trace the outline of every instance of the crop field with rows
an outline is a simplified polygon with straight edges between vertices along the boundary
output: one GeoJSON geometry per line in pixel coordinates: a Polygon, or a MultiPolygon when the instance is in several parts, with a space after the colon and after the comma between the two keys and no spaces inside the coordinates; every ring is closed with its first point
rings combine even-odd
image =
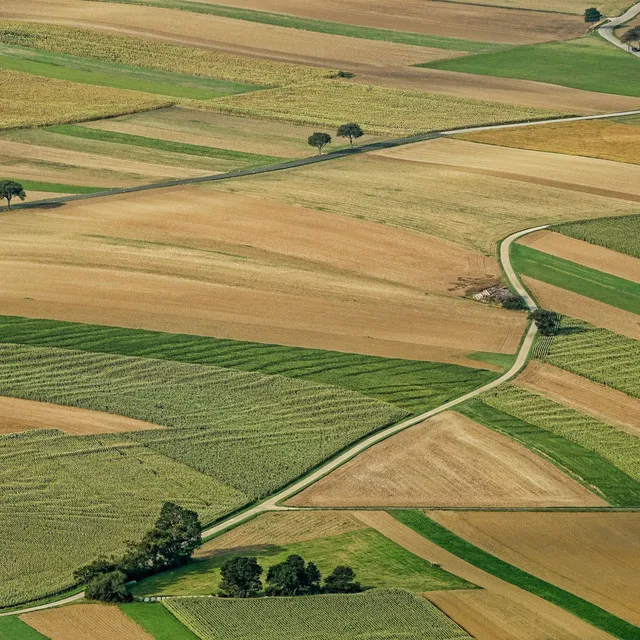
{"type": "Polygon", "coordinates": [[[640,481],[640,439],[599,420],[524,389],[509,385],[482,396],[483,401],[490,405],[542,428],[547,429],[563,437],[597,453],[608,460],[635,480],[640,481]]]}
{"type": "Polygon", "coordinates": [[[240,640],[300,640],[311,638],[318,640],[347,640],[373,638],[402,638],[408,640],[463,640],[471,637],[429,602],[403,590],[376,590],[365,594],[349,595],[331,595],[245,599],[183,598],[165,600],[164,604],[175,616],[203,640],[226,640],[230,637],[240,640]]]}
{"type": "Polygon", "coordinates": [[[623,392],[633,397],[640,398],[640,342],[611,332],[602,328],[597,328],[581,321],[564,317],[561,322],[561,330],[559,335],[555,336],[544,359],[551,364],[623,392]]]}

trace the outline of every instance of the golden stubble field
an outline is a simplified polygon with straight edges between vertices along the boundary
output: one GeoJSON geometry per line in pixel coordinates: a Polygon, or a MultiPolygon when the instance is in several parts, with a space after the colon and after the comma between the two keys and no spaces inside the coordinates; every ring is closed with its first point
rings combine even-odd
{"type": "Polygon", "coordinates": [[[3,216],[4,241],[0,261],[5,277],[0,288],[0,299],[6,314],[126,326],[401,357],[482,364],[463,358],[470,351],[515,352],[525,325],[525,316],[461,298],[468,283],[495,282],[500,276],[495,258],[420,234],[251,197],[188,187],[121,195],[71,203],[60,207],[13,211],[3,216]]]}

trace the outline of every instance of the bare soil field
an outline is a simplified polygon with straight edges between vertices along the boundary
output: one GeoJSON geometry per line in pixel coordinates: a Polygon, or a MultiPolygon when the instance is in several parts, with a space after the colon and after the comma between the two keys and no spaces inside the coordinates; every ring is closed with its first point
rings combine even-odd
{"type": "Polygon", "coordinates": [[[0,434],[14,433],[36,429],[56,429],[69,434],[78,435],[125,432],[161,428],[159,425],[102,412],[41,402],[32,401],[6,397],[0,397],[0,434]]]}
{"type": "Polygon", "coordinates": [[[640,573],[640,513],[532,513],[428,512],[430,517],[473,544],[524,570],[573,593],[634,624],[640,624],[640,600],[637,596],[637,578],[640,573]]]}
{"type": "Polygon", "coordinates": [[[457,138],[474,142],[564,154],[583,156],[629,163],[640,164],[640,159],[637,153],[637,147],[640,140],[640,130],[636,127],[613,121],[579,121],[568,123],[555,123],[546,125],[462,134],[457,138]]]}
{"type": "Polygon", "coordinates": [[[598,327],[602,327],[619,334],[635,339],[640,341],[640,319],[638,315],[549,284],[524,276],[523,280],[526,286],[533,294],[543,308],[554,310],[568,316],[584,320],[598,327]]]}
{"type": "Polygon", "coordinates": [[[551,398],[553,400],[582,412],[592,415],[633,435],[640,436],[640,401],[621,392],[545,363],[537,361],[531,361],[523,372],[515,379],[514,384],[551,398]]]}
{"type": "Polygon", "coordinates": [[[504,178],[607,196],[640,201],[640,167],[602,160],[486,145],[447,138],[441,138],[373,153],[382,157],[412,162],[421,162],[438,165],[451,166],[457,169],[475,171],[504,178]]]}
{"type": "MultiPolygon", "coordinates": [[[[561,608],[543,599],[487,573],[435,544],[395,519],[384,511],[361,511],[354,514],[366,525],[374,528],[384,535],[411,552],[433,563],[437,563],[445,570],[465,579],[487,591],[491,598],[497,597],[503,600],[505,611],[522,611],[523,620],[542,621],[541,627],[529,629],[529,636],[518,636],[518,640],[557,640],[612,640],[612,636],[599,630],[561,608]],[[549,635],[543,635],[546,629],[550,630],[549,635]]],[[[497,611],[498,624],[503,625],[502,619],[497,611]]],[[[507,640],[503,635],[494,640],[507,640]]]]}
{"type": "Polygon", "coordinates": [[[362,522],[346,511],[296,511],[268,512],[213,539],[197,549],[193,557],[197,558],[210,557],[233,550],[239,552],[247,552],[274,545],[281,545],[331,536],[367,528],[362,522]]]}
{"type": "MultiPolygon", "coordinates": [[[[528,9],[532,11],[540,11],[563,12],[577,14],[583,14],[585,9],[593,5],[586,0],[491,0],[491,4],[506,7],[528,9]]],[[[600,10],[606,15],[610,17],[614,17],[620,14],[632,4],[631,0],[605,0],[598,5],[600,10]]],[[[472,4],[485,4],[487,0],[465,0],[465,3],[472,4]]]]}
{"type": "Polygon", "coordinates": [[[191,188],[174,188],[70,203],[59,208],[12,212],[3,216],[5,241],[0,256],[4,277],[0,291],[4,313],[144,328],[419,359],[465,360],[463,354],[478,350],[513,354],[525,325],[524,316],[462,299],[458,280],[495,281],[498,273],[495,259],[418,234],[249,197],[191,188]]]}
{"type": "MultiPolygon", "coordinates": [[[[444,145],[444,150],[454,149],[457,155],[451,159],[454,165],[430,163],[426,161],[431,148],[442,163],[448,157],[437,152],[442,146],[429,147],[429,143],[422,146],[421,161],[405,161],[371,154],[308,167],[302,167],[286,173],[272,173],[208,185],[205,189],[250,194],[265,199],[310,208],[424,233],[494,255],[497,241],[516,230],[550,222],[637,213],[637,202],[615,199],[573,190],[573,184],[565,188],[534,184],[524,170],[511,171],[512,179],[487,174],[485,169],[476,170],[465,165],[467,147],[444,145]]],[[[542,160],[536,158],[540,171],[544,171],[542,160]]],[[[443,143],[456,143],[460,141],[442,140],[443,143]]],[[[572,175],[580,180],[577,169],[572,175]]]]}
{"type": "Polygon", "coordinates": [[[125,638],[129,640],[154,640],[152,636],[147,633],[127,616],[116,606],[92,604],[81,604],[24,614],[19,618],[51,640],[113,640],[117,638],[125,638]]]}
{"type": "Polygon", "coordinates": [[[587,505],[606,505],[604,501],[562,473],[559,469],[514,441],[454,412],[446,412],[394,436],[369,449],[291,499],[287,504],[298,506],[444,506],[521,507],[587,505]]]}
{"type": "MultiPolygon", "coordinates": [[[[431,34],[480,41],[521,44],[579,37],[586,31],[583,20],[577,16],[536,13],[532,15],[527,11],[517,11],[493,7],[432,1],[427,3],[416,0],[383,0],[374,4],[365,0],[349,0],[345,3],[338,0],[314,0],[301,3],[294,0],[225,0],[226,5],[298,16],[314,19],[393,30],[431,34]]],[[[216,5],[218,0],[203,0],[216,5]]]]}

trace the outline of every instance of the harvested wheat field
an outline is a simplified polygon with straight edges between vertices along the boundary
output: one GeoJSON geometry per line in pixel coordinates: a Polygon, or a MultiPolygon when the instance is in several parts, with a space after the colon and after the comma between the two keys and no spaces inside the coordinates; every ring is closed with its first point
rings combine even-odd
{"type": "Polygon", "coordinates": [[[631,434],[640,436],[640,401],[612,388],[591,381],[587,379],[551,365],[537,361],[531,361],[523,372],[515,379],[514,384],[547,397],[562,404],[596,417],[631,434]]]}
{"type": "MultiPolygon", "coordinates": [[[[543,635],[534,629],[529,629],[529,634],[518,638],[520,640],[612,640],[613,636],[599,630],[565,610],[512,584],[506,582],[465,561],[422,536],[383,511],[361,511],[354,514],[366,525],[373,528],[414,554],[433,563],[437,563],[446,571],[463,578],[487,591],[491,598],[498,597],[503,601],[506,610],[523,611],[524,619],[533,621],[544,620],[541,630],[550,629],[550,635],[543,635]]],[[[508,640],[500,635],[489,638],[493,640],[508,640]]]]}
{"type": "MultiPolygon", "coordinates": [[[[578,37],[585,32],[584,22],[577,16],[534,13],[491,7],[432,1],[427,4],[418,0],[382,0],[374,4],[363,0],[314,0],[301,3],[294,0],[226,0],[225,5],[298,16],[314,19],[394,30],[431,34],[480,41],[521,44],[578,37]]],[[[217,4],[217,0],[204,0],[212,4],[217,4]]]]}
{"type": "Polygon", "coordinates": [[[640,259],[558,233],[546,230],[542,230],[523,237],[518,243],[548,254],[603,272],[611,274],[627,280],[640,283],[640,259]]]}
{"type": "Polygon", "coordinates": [[[287,544],[337,535],[366,528],[362,522],[346,511],[337,511],[324,510],[320,511],[294,511],[268,512],[207,542],[196,550],[194,557],[199,558],[211,557],[219,554],[240,553],[255,551],[268,546],[287,544]]]}
{"type": "Polygon", "coordinates": [[[607,505],[604,501],[565,475],[557,468],[519,444],[455,412],[446,412],[394,436],[369,449],[291,499],[287,504],[298,506],[442,506],[523,507],[580,505],[584,506],[607,505]]]}
{"type": "Polygon", "coordinates": [[[640,316],[631,312],[626,311],[553,285],[542,282],[523,275],[522,279],[529,290],[534,296],[542,308],[553,310],[565,315],[583,320],[595,326],[605,328],[613,332],[635,339],[640,340],[640,316]]]}
{"type": "Polygon", "coordinates": [[[637,149],[640,138],[640,131],[637,127],[613,121],[598,121],[594,120],[551,124],[546,125],[461,134],[458,139],[487,144],[563,154],[576,155],[636,164],[640,164],[637,149]]]}
{"type": "Polygon", "coordinates": [[[119,638],[130,640],[154,640],[152,636],[147,633],[127,616],[115,605],[81,604],[24,614],[19,618],[51,640],[112,640],[119,638]]]}
{"type": "MultiPolygon", "coordinates": [[[[428,234],[493,255],[498,241],[509,233],[528,227],[551,222],[637,213],[638,203],[560,188],[530,183],[520,172],[517,180],[472,172],[464,164],[464,155],[456,159],[456,166],[396,160],[377,155],[368,154],[314,166],[303,167],[284,173],[271,173],[207,185],[207,190],[249,194],[268,200],[310,208],[428,234]]],[[[456,142],[442,139],[443,144],[456,142]]],[[[430,148],[425,144],[423,154],[430,148]]]]}
{"type": "MultiPolygon", "coordinates": [[[[563,12],[575,14],[583,14],[585,9],[593,5],[587,0],[492,0],[492,4],[507,7],[528,9],[532,11],[540,11],[563,12]]],[[[612,17],[617,16],[630,6],[630,0],[605,0],[598,5],[603,14],[612,17]]],[[[465,0],[466,3],[473,4],[485,4],[487,0],[465,0]]]]}
{"type": "Polygon", "coordinates": [[[161,428],[160,426],[147,422],[102,412],[41,402],[32,401],[6,397],[0,397],[0,434],[14,433],[36,429],[56,429],[69,434],[80,435],[125,432],[161,428]]]}
{"type": "Polygon", "coordinates": [[[231,195],[192,187],[136,193],[71,203],[55,209],[31,210],[27,216],[17,210],[4,216],[4,240],[0,261],[5,275],[0,290],[4,313],[134,327],[419,359],[465,360],[462,354],[479,350],[513,354],[525,325],[524,316],[459,298],[466,286],[500,279],[495,259],[422,235],[235,194],[231,195]]]}
{"type": "Polygon", "coordinates": [[[634,624],[640,624],[640,601],[637,588],[640,571],[640,513],[534,513],[428,512],[430,517],[468,541],[503,560],[577,595],[634,624]]]}
{"type": "Polygon", "coordinates": [[[640,167],[595,159],[485,145],[447,138],[442,138],[373,153],[388,159],[448,166],[461,170],[548,186],[640,202],[640,167]]]}

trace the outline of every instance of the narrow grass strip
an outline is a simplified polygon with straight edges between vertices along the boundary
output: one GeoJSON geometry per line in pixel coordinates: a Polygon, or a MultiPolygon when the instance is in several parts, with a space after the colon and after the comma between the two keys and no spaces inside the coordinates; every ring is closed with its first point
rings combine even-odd
{"type": "Polygon", "coordinates": [[[631,507],[640,507],[640,484],[597,453],[548,430],[544,429],[484,403],[477,398],[460,405],[456,410],[479,423],[519,442],[537,454],[547,458],[563,471],[568,473],[594,492],[602,495],[612,506],[631,507]]]}
{"type": "Polygon", "coordinates": [[[29,191],[34,191],[69,194],[88,194],[106,191],[109,189],[105,187],[94,187],[78,185],[73,185],[58,183],[54,183],[26,180],[14,177],[0,177],[0,179],[10,179],[19,182],[29,197],[29,191]]]}
{"type": "Polygon", "coordinates": [[[192,633],[189,629],[180,622],[162,604],[156,603],[132,603],[119,605],[120,609],[131,619],[136,623],[156,640],[198,640],[198,637],[192,633]]]}
{"type": "Polygon", "coordinates": [[[344,36],[379,41],[385,41],[417,46],[475,53],[491,52],[504,48],[506,45],[439,36],[368,27],[306,18],[283,14],[183,0],[91,0],[95,2],[106,2],[172,9],[229,18],[313,32],[344,36]]]}
{"type": "Polygon", "coordinates": [[[55,133],[80,138],[155,149],[173,153],[192,155],[211,158],[244,162],[251,166],[256,166],[284,162],[285,158],[278,157],[190,144],[104,130],[75,125],[59,125],[46,128],[46,130],[55,133]]]}
{"type": "Polygon", "coordinates": [[[513,265],[518,273],[555,286],[559,287],[632,313],[640,314],[640,284],[557,257],[520,244],[513,244],[511,256],[513,265]]]}
{"type": "Polygon", "coordinates": [[[407,510],[389,511],[392,516],[421,535],[444,549],[492,575],[532,593],[570,612],[583,620],[621,640],[640,640],[640,628],[565,590],[532,575],[486,552],[463,539],[418,511],[407,510]]]}

